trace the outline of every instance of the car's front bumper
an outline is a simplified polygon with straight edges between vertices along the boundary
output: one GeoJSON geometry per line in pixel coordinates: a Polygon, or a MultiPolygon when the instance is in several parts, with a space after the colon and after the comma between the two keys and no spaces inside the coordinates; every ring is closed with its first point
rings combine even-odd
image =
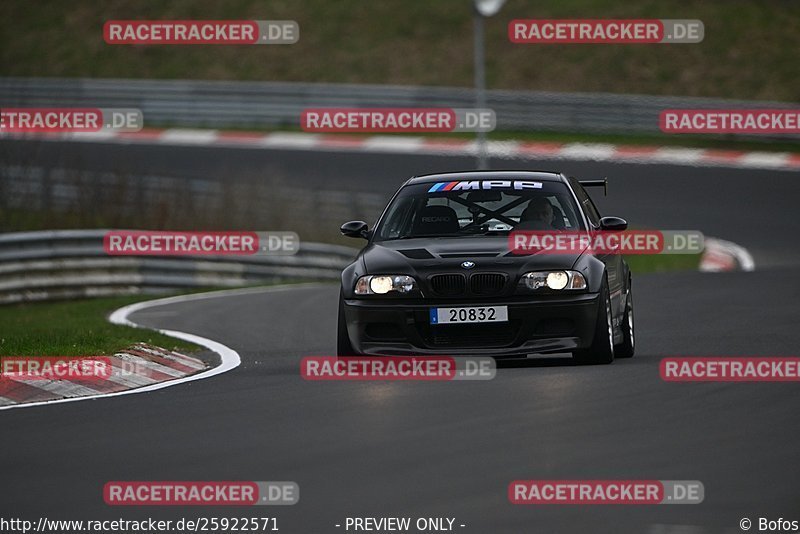
{"type": "Polygon", "coordinates": [[[422,300],[406,301],[398,299],[345,299],[344,310],[349,336],[354,350],[362,354],[383,356],[404,355],[518,356],[527,354],[567,352],[588,347],[591,343],[596,323],[598,294],[593,293],[549,295],[492,300],[422,300]],[[508,306],[508,323],[483,323],[430,325],[430,309],[435,307],[498,306],[508,306]]]}

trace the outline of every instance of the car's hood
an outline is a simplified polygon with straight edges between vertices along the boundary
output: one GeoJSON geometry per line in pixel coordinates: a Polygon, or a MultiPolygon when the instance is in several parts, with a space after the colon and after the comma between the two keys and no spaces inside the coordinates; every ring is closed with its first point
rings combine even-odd
{"type": "Polygon", "coordinates": [[[460,271],[458,272],[501,271],[513,276],[532,270],[568,269],[573,266],[581,254],[536,254],[516,255],[509,252],[508,237],[493,237],[480,236],[476,237],[441,238],[420,238],[385,241],[371,244],[364,249],[362,258],[368,274],[404,274],[425,276],[437,272],[460,271]],[[466,261],[474,262],[474,266],[467,270],[461,264],[466,261]]]}

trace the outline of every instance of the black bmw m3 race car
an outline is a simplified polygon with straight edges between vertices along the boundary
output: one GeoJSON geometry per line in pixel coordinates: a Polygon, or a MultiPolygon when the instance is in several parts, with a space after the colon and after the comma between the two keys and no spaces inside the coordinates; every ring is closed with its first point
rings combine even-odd
{"type": "Polygon", "coordinates": [[[476,171],[419,176],[409,180],[395,193],[373,230],[363,221],[350,221],[341,227],[342,234],[369,240],[354,261],[343,270],[338,323],[338,356],[372,355],[377,356],[423,355],[525,357],[532,354],[571,353],[578,363],[604,363],[634,355],[634,319],[630,269],[620,254],[600,253],[590,247],[555,253],[520,253],[512,244],[513,235],[525,231],[563,233],[617,232],[627,229],[627,222],[617,217],[602,217],[583,186],[605,185],[604,181],[581,182],[574,178],[551,172],[476,171]]]}

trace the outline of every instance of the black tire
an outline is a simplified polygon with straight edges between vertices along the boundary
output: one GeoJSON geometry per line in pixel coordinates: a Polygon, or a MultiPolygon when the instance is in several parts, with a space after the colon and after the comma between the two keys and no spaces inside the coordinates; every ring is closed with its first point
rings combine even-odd
{"type": "Polygon", "coordinates": [[[623,342],[619,345],[615,346],[615,358],[630,358],[634,356],[635,350],[634,311],[632,290],[629,285],[628,293],[626,301],[626,306],[621,327],[623,331],[623,342]]]}
{"type": "Polygon", "coordinates": [[[340,292],[339,303],[337,338],[337,357],[348,356],[357,356],[359,355],[353,348],[349,337],[344,310],[344,300],[340,292]]]}
{"type": "Polygon", "coordinates": [[[611,305],[607,280],[604,278],[599,297],[599,302],[597,318],[593,340],[589,348],[573,352],[573,358],[577,363],[586,365],[603,364],[609,364],[613,362],[614,356],[613,324],[612,319],[611,305]]]}

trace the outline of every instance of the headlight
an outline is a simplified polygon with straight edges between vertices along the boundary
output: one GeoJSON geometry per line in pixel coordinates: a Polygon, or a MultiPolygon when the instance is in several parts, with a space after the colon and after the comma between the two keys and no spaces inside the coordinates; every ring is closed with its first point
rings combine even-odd
{"type": "Polygon", "coordinates": [[[551,289],[560,290],[565,288],[569,280],[569,277],[566,272],[556,271],[548,274],[545,281],[546,286],[551,289]]]}
{"type": "Polygon", "coordinates": [[[522,280],[525,286],[530,290],[548,289],[560,291],[565,289],[570,290],[576,290],[585,289],[587,286],[586,278],[580,272],[574,271],[541,271],[537,272],[529,272],[523,275],[522,280]]]}
{"type": "Polygon", "coordinates": [[[400,293],[409,293],[417,288],[413,277],[406,275],[369,275],[360,277],[356,283],[355,288],[355,294],[359,295],[380,294],[386,294],[393,291],[400,293]]]}

